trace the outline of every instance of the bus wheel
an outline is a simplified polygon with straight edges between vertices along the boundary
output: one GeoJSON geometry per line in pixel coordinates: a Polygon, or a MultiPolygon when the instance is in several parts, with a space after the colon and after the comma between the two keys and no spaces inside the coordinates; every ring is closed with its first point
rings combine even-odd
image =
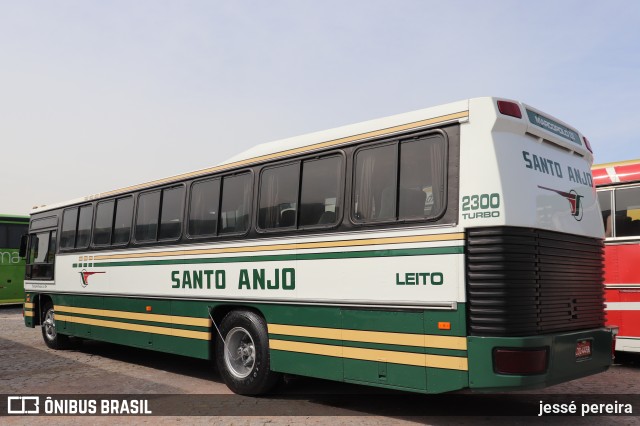
{"type": "Polygon", "coordinates": [[[42,334],[46,345],[52,349],[65,349],[68,345],[68,337],[57,333],[55,321],[55,312],[52,304],[48,303],[44,309],[44,319],[42,322],[42,334]]]}
{"type": "Polygon", "coordinates": [[[276,385],[281,375],[270,370],[270,359],[268,343],[268,334],[266,324],[262,317],[250,311],[232,311],[225,316],[220,325],[220,332],[224,339],[224,343],[218,336],[215,347],[216,358],[218,369],[225,383],[233,392],[243,395],[259,395],[267,392],[276,385]]]}

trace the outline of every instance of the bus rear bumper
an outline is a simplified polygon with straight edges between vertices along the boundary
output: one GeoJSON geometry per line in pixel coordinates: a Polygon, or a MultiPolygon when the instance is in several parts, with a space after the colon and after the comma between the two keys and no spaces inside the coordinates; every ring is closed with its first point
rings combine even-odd
{"type": "Polygon", "coordinates": [[[479,391],[497,391],[531,389],[541,388],[606,371],[612,363],[612,354],[613,330],[605,328],[559,334],[528,337],[486,337],[468,336],[469,384],[471,389],[479,391]]]}

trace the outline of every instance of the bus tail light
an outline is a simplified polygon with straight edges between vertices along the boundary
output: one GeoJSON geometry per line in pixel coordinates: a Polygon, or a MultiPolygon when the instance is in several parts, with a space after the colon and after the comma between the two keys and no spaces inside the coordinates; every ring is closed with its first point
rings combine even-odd
{"type": "Polygon", "coordinates": [[[548,347],[531,349],[527,348],[496,348],[493,353],[494,371],[499,374],[520,375],[527,375],[542,374],[546,372],[548,361],[548,347]]]}
{"type": "Polygon", "coordinates": [[[517,118],[522,118],[521,110],[518,104],[514,102],[506,101],[497,101],[497,105],[500,112],[504,115],[511,116],[517,118]]]}
{"type": "Polygon", "coordinates": [[[589,141],[586,137],[583,136],[583,140],[586,147],[592,154],[593,152],[593,151],[589,141]]]}

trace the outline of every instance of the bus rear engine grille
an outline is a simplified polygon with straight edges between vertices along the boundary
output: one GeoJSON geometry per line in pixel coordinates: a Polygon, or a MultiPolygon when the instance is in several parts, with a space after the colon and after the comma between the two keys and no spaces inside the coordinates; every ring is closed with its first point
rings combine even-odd
{"type": "Polygon", "coordinates": [[[470,334],[478,336],[529,336],[604,327],[605,321],[603,275],[603,243],[597,239],[534,229],[509,227],[474,228],[467,232],[466,268],[468,288],[468,318],[470,334]]]}

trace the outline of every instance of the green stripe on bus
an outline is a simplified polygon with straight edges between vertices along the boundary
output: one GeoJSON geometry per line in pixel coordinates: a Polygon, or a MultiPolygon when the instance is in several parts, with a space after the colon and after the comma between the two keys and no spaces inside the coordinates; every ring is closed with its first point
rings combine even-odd
{"type": "Polygon", "coordinates": [[[250,256],[206,258],[176,259],[169,259],[134,261],[94,262],[94,267],[149,266],[154,265],[200,264],[217,263],[232,263],[249,262],[311,260],[346,259],[376,257],[391,257],[410,256],[431,255],[464,254],[464,246],[450,246],[448,247],[422,248],[411,249],[379,250],[344,252],[318,253],[311,253],[276,255],[250,256]]]}
{"type": "Polygon", "coordinates": [[[84,324],[60,322],[60,330],[61,334],[65,334],[113,343],[127,345],[140,348],[148,349],[203,359],[211,359],[211,342],[207,340],[203,340],[187,338],[176,336],[157,334],[114,328],[110,328],[84,324]],[[65,327],[72,327],[73,331],[65,330],[65,327]]]}
{"type": "MultiPolygon", "coordinates": [[[[275,324],[357,330],[451,336],[466,336],[466,307],[464,302],[457,302],[457,309],[452,311],[423,309],[412,311],[420,313],[424,317],[416,324],[406,320],[413,314],[396,310],[380,309],[365,310],[358,308],[327,306],[308,304],[290,304],[250,302],[239,300],[227,301],[187,300],[160,298],[129,297],[106,295],[58,294],[52,293],[52,297],[55,305],[139,313],[148,312],[161,315],[171,315],[204,319],[209,318],[209,309],[216,316],[217,309],[221,307],[227,309],[255,309],[263,315],[268,323],[275,324]],[[451,329],[443,330],[438,328],[438,322],[448,322],[451,329]],[[348,328],[343,322],[346,316],[350,318],[348,328]],[[147,312],[147,305],[153,310],[147,312]]],[[[32,300],[36,300],[37,292],[33,292],[32,300]]]]}

